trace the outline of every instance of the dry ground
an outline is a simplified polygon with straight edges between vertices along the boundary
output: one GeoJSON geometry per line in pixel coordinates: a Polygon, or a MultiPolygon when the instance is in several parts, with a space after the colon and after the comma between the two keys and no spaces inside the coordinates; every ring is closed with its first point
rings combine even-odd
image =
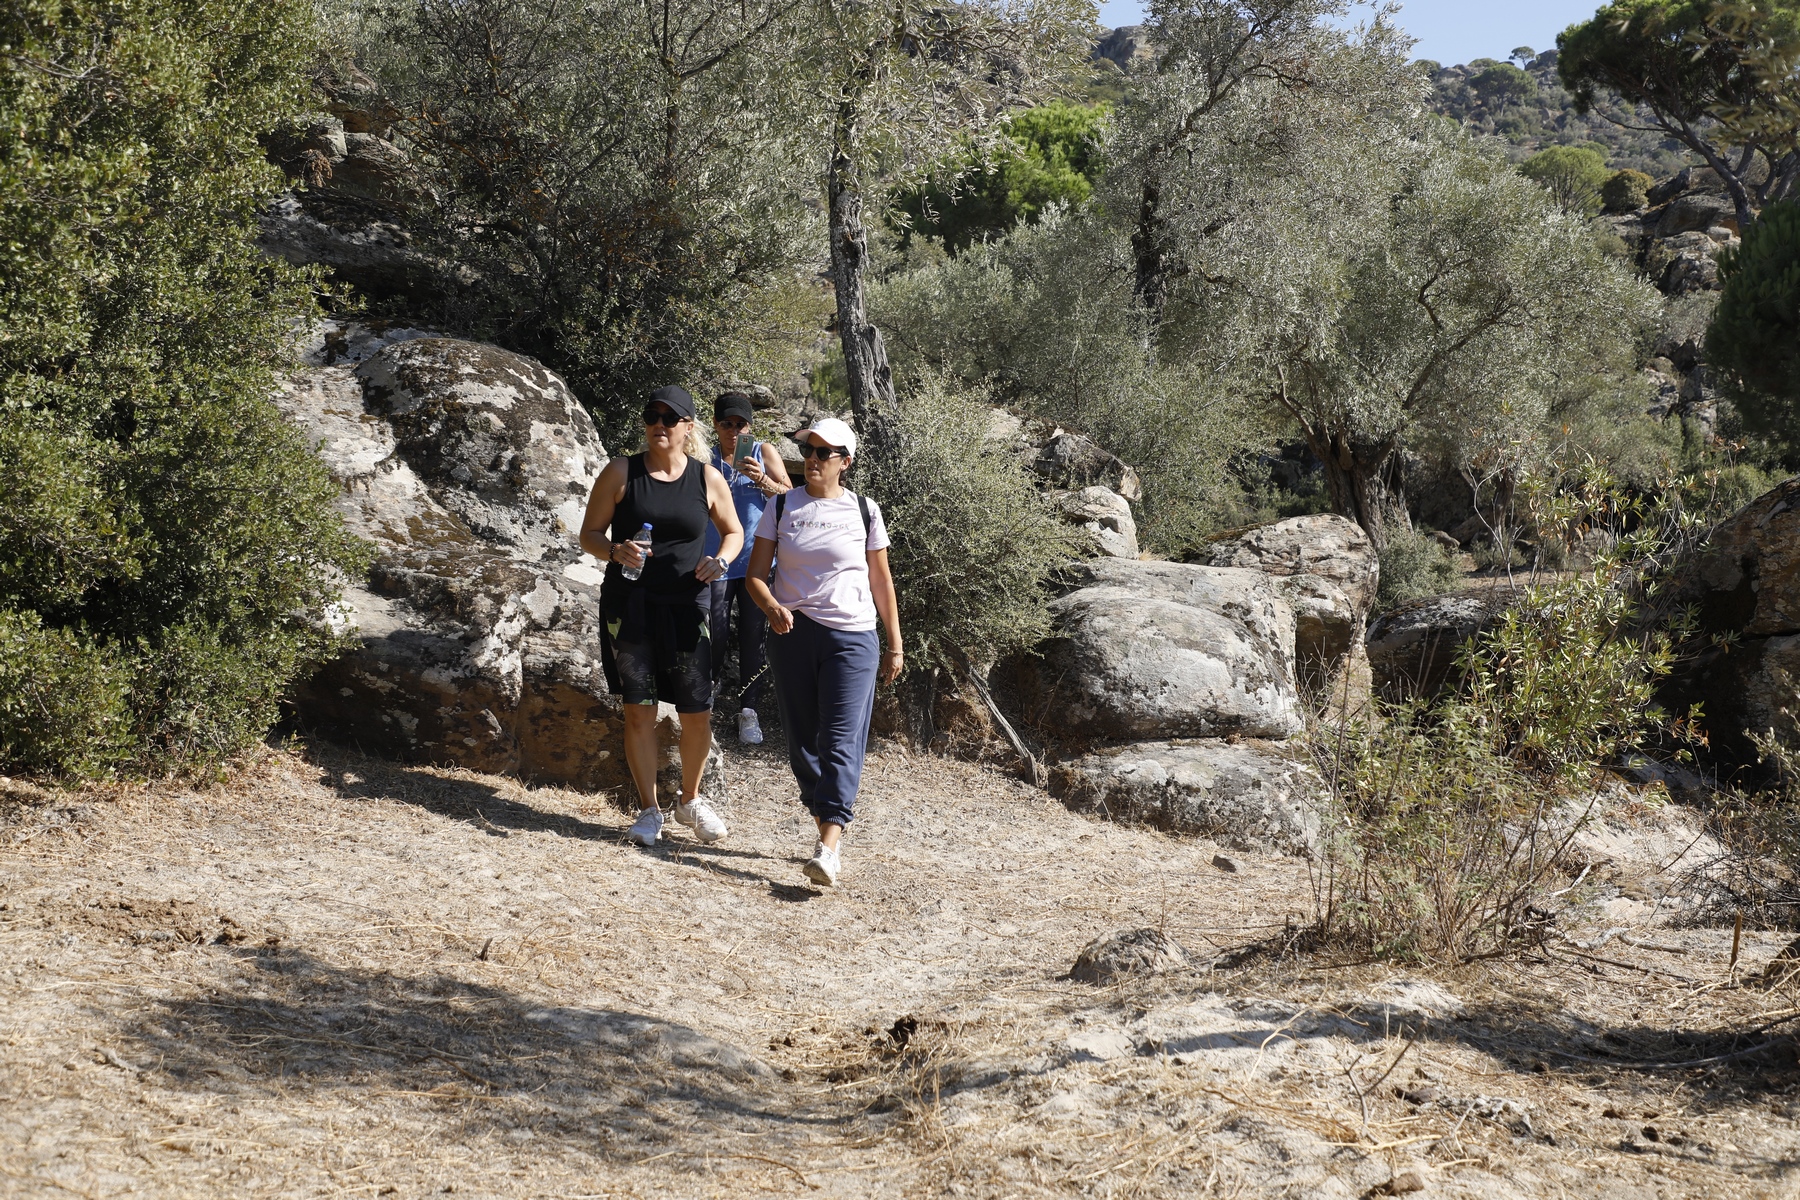
{"type": "Polygon", "coordinates": [[[1426,1196],[1762,1197],[1800,1194],[1800,1073],[1783,1025],[1794,999],[1743,984],[1787,939],[1747,932],[1733,965],[1730,929],[1694,927],[1670,892],[1692,818],[1638,805],[1597,834],[1588,947],[1429,973],[1323,965],[1279,952],[1310,896],[1303,862],[1234,852],[1236,874],[1213,865],[1219,847],[1091,821],[990,770],[882,749],[872,759],[842,888],[819,894],[798,873],[811,839],[776,752],[735,758],[729,841],[701,848],[680,831],[653,853],[624,843],[629,816],[610,799],[456,771],[400,767],[329,746],[294,744],[210,790],[161,785],[54,794],[0,783],[0,1196],[128,1196],[1349,1196],[1382,1195],[1420,1183],[1426,1196]],[[1083,944],[1109,929],[1158,925],[1192,952],[1197,968],[1106,989],[1060,979],[1083,944]],[[1218,957],[1259,941],[1263,954],[1218,957]]]}

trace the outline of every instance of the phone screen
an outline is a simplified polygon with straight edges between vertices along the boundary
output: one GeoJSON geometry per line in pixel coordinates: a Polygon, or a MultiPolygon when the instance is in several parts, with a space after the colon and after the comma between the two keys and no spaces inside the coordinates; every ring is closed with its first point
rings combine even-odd
{"type": "Polygon", "coordinates": [[[753,445],[747,437],[740,439],[733,462],[734,468],[741,471],[746,463],[753,458],[753,445]]]}

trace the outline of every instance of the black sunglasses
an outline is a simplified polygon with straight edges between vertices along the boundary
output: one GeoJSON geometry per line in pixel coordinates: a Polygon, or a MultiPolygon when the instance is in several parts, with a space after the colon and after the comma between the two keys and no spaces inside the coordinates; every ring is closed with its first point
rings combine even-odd
{"type": "Polygon", "coordinates": [[[677,425],[687,418],[667,408],[646,407],[643,414],[643,419],[646,426],[658,424],[671,428],[677,425]]]}
{"type": "Polygon", "coordinates": [[[819,446],[809,443],[799,443],[799,452],[803,458],[819,457],[822,461],[829,460],[834,454],[849,457],[848,451],[830,446],[819,446]]]}

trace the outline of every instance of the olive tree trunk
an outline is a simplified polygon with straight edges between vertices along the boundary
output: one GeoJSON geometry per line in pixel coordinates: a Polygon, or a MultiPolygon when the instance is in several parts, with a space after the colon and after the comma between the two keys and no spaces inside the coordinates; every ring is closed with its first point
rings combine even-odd
{"type": "Polygon", "coordinates": [[[1322,461],[1334,511],[1359,524],[1378,552],[1385,549],[1387,532],[1391,527],[1411,528],[1399,458],[1392,439],[1374,443],[1356,442],[1340,432],[1329,440],[1308,435],[1309,449],[1322,461]]]}
{"type": "Polygon", "coordinates": [[[864,274],[868,255],[867,235],[863,220],[863,199],[859,169],[852,155],[853,117],[848,106],[841,110],[828,175],[830,275],[835,291],[837,329],[842,350],[853,414],[859,428],[866,426],[870,414],[888,411],[895,398],[892,374],[881,333],[867,316],[864,274]]]}

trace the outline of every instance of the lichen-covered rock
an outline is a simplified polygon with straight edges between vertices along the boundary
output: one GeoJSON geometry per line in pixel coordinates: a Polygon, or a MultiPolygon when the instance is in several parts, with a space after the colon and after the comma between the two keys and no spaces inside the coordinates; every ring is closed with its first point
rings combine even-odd
{"type": "Polygon", "coordinates": [[[1151,975],[1188,965],[1190,960],[1184,948],[1159,929],[1117,930],[1095,939],[1080,952],[1069,973],[1070,979],[1101,985],[1132,977],[1151,975]]]}
{"type": "Polygon", "coordinates": [[[1052,736],[1087,741],[1242,735],[1284,738],[1301,731],[1303,719],[1294,673],[1294,615],[1266,575],[1246,569],[1102,558],[1080,563],[1073,572],[1079,587],[1051,604],[1056,633],[1041,646],[1043,657],[1019,664],[1013,676],[1024,707],[1036,723],[1052,736]]]}
{"type": "Polygon", "coordinates": [[[1135,559],[1139,552],[1135,522],[1128,502],[1121,496],[1105,487],[1091,486],[1072,492],[1055,493],[1051,499],[1063,520],[1081,531],[1080,552],[1087,556],[1106,556],[1135,559]]]}
{"type": "Polygon", "coordinates": [[[1322,786],[1309,764],[1290,751],[1264,744],[1200,740],[1135,743],[1109,749],[1058,765],[1051,777],[1052,792],[1074,809],[1104,813],[1111,819],[1145,824],[1177,833],[1209,837],[1238,847],[1294,853],[1309,853],[1317,842],[1322,786]]]}
{"type": "Polygon", "coordinates": [[[1210,559],[1213,566],[1253,568],[1269,575],[1296,615],[1295,657],[1301,683],[1313,694],[1336,694],[1340,684],[1367,692],[1367,661],[1363,651],[1364,627],[1375,598],[1379,577],[1379,559],[1371,541],[1357,524],[1333,513],[1284,519],[1212,545],[1210,559]]]}
{"type": "Polygon", "coordinates": [[[1065,432],[1055,434],[1038,451],[1032,462],[1033,469],[1043,478],[1059,488],[1076,490],[1092,486],[1104,487],[1131,501],[1142,499],[1142,484],[1135,470],[1111,453],[1084,436],[1065,432]]]}
{"type": "Polygon", "coordinates": [[[361,647],[320,670],[296,695],[301,719],[323,733],[407,760],[441,762],[587,787],[617,787],[628,779],[618,744],[619,704],[607,691],[598,654],[597,569],[574,543],[586,494],[607,458],[592,422],[559,378],[528,358],[416,329],[374,329],[333,323],[320,330],[307,350],[308,367],[275,400],[307,432],[343,492],[340,507],[353,531],[373,542],[377,554],[366,584],[348,587],[339,620],[361,633],[361,647]]]}

